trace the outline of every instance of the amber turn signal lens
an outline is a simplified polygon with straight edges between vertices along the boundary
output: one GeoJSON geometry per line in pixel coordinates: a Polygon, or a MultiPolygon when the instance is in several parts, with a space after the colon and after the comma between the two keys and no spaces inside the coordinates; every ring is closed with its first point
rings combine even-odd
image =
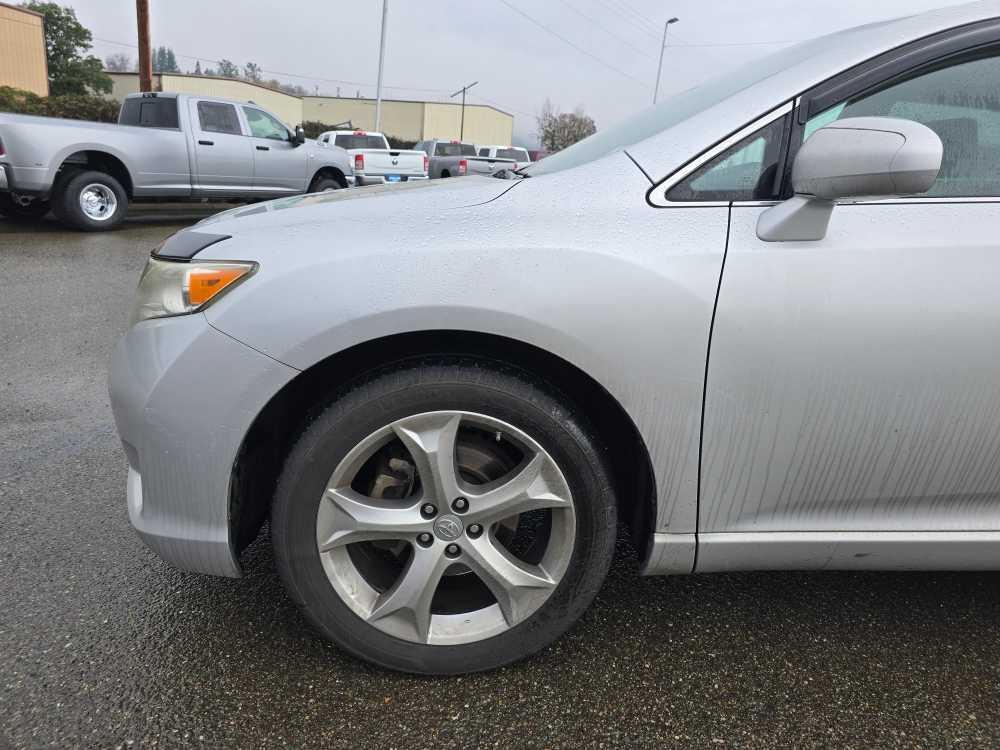
{"type": "Polygon", "coordinates": [[[187,274],[186,293],[188,303],[193,306],[203,305],[214,297],[227,287],[249,273],[249,269],[229,267],[219,268],[193,268],[187,274]]]}

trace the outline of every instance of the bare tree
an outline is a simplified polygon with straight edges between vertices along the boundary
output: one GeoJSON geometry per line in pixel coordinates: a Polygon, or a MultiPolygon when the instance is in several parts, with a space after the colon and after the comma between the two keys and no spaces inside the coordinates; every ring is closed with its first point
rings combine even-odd
{"type": "Polygon", "coordinates": [[[596,133],[596,126],[594,121],[591,117],[587,116],[581,107],[576,108],[573,113],[562,113],[552,105],[550,101],[546,99],[541,113],[537,117],[537,135],[542,146],[547,152],[552,153],[562,150],[585,138],[596,133]]]}
{"type": "Polygon", "coordinates": [[[104,63],[105,70],[112,72],[132,72],[136,70],[136,64],[130,55],[123,53],[115,53],[106,57],[104,63]]]}

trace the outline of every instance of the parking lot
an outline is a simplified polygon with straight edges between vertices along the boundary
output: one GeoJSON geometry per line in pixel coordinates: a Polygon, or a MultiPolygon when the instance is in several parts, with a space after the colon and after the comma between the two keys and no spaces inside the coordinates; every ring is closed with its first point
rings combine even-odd
{"type": "Polygon", "coordinates": [[[376,747],[824,746],[974,747],[1000,743],[1000,574],[765,574],[639,579],[634,555],[626,541],[600,598],[579,626],[548,650],[520,665],[467,678],[425,679],[383,672],[348,657],[317,638],[281,589],[266,535],[247,551],[243,580],[214,579],[175,571],[149,553],[129,528],[125,505],[125,468],[107,400],[106,369],[111,349],[126,324],[130,296],[147,253],[160,239],[206,212],[199,208],[148,211],[113,233],[86,235],[67,231],[52,222],[24,227],[0,221],[0,544],[5,571],[0,612],[0,744],[18,748],[85,746],[376,747]]]}

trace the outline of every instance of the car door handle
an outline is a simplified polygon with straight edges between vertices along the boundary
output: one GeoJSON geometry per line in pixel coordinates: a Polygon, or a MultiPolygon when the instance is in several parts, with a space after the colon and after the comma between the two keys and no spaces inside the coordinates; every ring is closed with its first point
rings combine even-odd
{"type": "Polygon", "coordinates": [[[199,140],[198,143],[199,145],[208,146],[214,146],[214,141],[204,140],[199,140]]]}
{"type": "Polygon", "coordinates": [[[267,146],[257,145],[255,150],[262,151],[268,151],[271,149],[267,146]]]}

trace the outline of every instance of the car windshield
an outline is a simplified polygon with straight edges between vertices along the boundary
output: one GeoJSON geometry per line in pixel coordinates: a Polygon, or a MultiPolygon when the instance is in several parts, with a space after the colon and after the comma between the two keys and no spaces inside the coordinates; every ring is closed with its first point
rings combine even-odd
{"type": "Polygon", "coordinates": [[[656,105],[645,109],[617,124],[521,170],[520,174],[538,176],[582,165],[647,139],[700,113],[746,89],[828,50],[850,42],[849,37],[862,30],[884,25],[893,21],[887,21],[838,32],[789,47],[744,66],[727,71],[721,75],[663,100],[656,105]]]}

